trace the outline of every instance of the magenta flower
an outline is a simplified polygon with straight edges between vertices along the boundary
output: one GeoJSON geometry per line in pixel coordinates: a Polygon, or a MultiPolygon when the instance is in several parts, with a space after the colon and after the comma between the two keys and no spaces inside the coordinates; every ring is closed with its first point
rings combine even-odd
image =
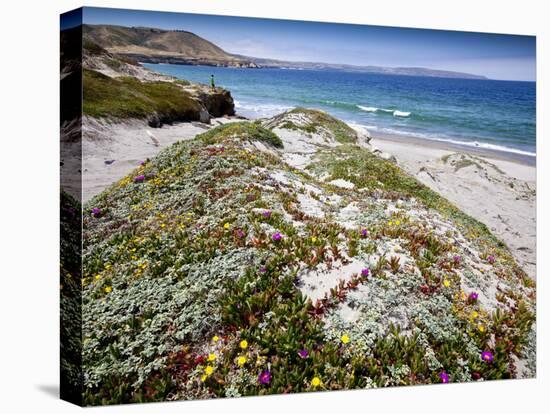
{"type": "Polygon", "coordinates": [[[449,381],[449,375],[445,372],[441,372],[439,375],[440,378],[442,383],[448,383],[449,381]]]}
{"type": "Polygon", "coordinates": [[[369,272],[370,272],[368,268],[365,268],[361,270],[361,276],[365,277],[369,276],[369,272]]]}
{"type": "Polygon", "coordinates": [[[493,255],[489,255],[487,258],[487,260],[490,264],[494,264],[495,262],[495,257],[493,255]]]}
{"type": "Polygon", "coordinates": [[[265,210],[262,214],[264,218],[268,219],[268,217],[269,219],[271,215],[271,211],[269,210],[265,210]]]}
{"type": "Polygon", "coordinates": [[[263,266],[259,268],[259,272],[262,273],[266,273],[267,271],[267,269],[263,266]]]}
{"type": "Polygon", "coordinates": [[[367,229],[361,229],[361,232],[360,233],[362,237],[367,237],[368,233],[367,229]]]}
{"type": "Polygon", "coordinates": [[[278,232],[277,232],[272,235],[272,240],[276,242],[281,240],[282,239],[282,235],[278,232]]]}
{"type": "Polygon", "coordinates": [[[143,182],[145,180],[145,176],[143,175],[139,175],[134,178],[134,182],[137,183],[143,182]]]}
{"type": "Polygon", "coordinates": [[[270,383],[271,379],[271,374],[268,370],[264,370],[258,377],[258,382],[263,385],[266,385],[270,383]]]}
{"type": "Polygon", "coordinates": [[[239,229],[238,231],[237,229],[237,235],[239,238],[243,238],[247,235],[246,234],[243,230],[239,229]]]}
{"type": "Polygon", "coordinates": [[[488,351],[484,351],[483,353],[482,351],[481,357],[483,361],[489,363],[493,362],[494,358],[493,354],[492,353],[488,351]]]}
{"type": "Polygon", "coordinates": [[[454,255],[453,258],[454,263],[457,265],[461,263],[461,256],[458,255],[454,255]]]}
{"type": "Polygon", "coordinates": [[[307,349],[303,349],[299,351],[298,354],[301,357],[299,358],[306,359],[309,355],[309,353],[307,349]]]}
{"type": "Polygon", "coordinates": [[[147,163],[145,161],[141,161],[140,164],[142,166],[143,166],[147,163]]]}
{"type": "Polygon", "coordinates": [[[97,217],[101,214],[101,210],[98,208],[96,207],[91,210],[91,213],[93,217],[97,217]]]}
{"type": "Polygon", "coordinates": [[[478,293],[474,292],[471,292],[469,296],[469,300],[473,302],[477,301],[478,297],[478,293]]]}

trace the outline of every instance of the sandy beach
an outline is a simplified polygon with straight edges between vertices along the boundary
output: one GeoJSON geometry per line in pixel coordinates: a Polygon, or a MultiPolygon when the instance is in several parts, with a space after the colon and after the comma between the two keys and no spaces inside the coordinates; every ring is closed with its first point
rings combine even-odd
{"type": "Polygon", "coordinates": [[[509,247],[516,260],[532,278],[536,279],[536,168],[530,161],[516,155],[473,148],[466,148],[440,142],[391,136],[376,136],[370,141],[373,146],[396,157],[398,164],[417,179],[455,204],[464,211],[489,227],[492,232],[509,247]]]}

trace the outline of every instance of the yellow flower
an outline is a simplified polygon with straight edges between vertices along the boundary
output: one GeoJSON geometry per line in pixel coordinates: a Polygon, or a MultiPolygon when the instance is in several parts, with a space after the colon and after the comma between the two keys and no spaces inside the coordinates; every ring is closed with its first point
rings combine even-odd
{"type": "Polygon", "coordinates": [[[396,220],[395,223],[396,226],[399,226],[401,224],[400,220],[396,220]]]}
{"type": "Polygon", "coordinates": [[[247,361],[247,358],[244,356],[239,356],[237,360],[237,362],[239,366],[243,366],[247,361]]]}
{"type": "Polygon", "coordinates": [[[314,235],[312,238],[311,236],[311,240],[314,244],[317,240],[317,239],[314,235]]]}
{"type": "Polygon", "coordinates": [[[248,344],[247,340],[242,340],[239,345],[241,349],[247,349],[248,345],[248,344]]]}
{"type": "Polygon", "coordinates": [[[393,224],[393,222],[392,221],[388,221],[388,226],[392,226],[393,224]]]}
{"type": "Polygon", "coordinates": [[[163,222],[161,225],[161,228],[165,228],[166,226],[165,222],[164,224],[163,222]]]}
{"type": "Polygon", "coordinates": [[[229,229],[230,228],[230,224],[226,222],[223,227],[225,228],[223,229],[229,229]]]}
{"type": "Polygon", "coordinates": [[[445,287],[449,287],[451,284],[451,282],[447,279],[446,278],[443,282],[443,284],[445,287]]]}
{"type": "Polygon", "coordinates": [[[207,360],[211,362],[215,360],[216,360],[216,355],[212,353],[210,355],[209,353],[207,360]]]}
{"type": "Polygon", "coordinates": [[[204,373],[201,377],[201,381],[203,382],[206,381],[206,380],[208,376],[205,374],[204,373]]]}
{"type": "Polygon", "coordinates": [[[100,273],[99,275],[98,273],[95,277],[96,280],[99,280],[101,277],[100,273]]]}
{"type": "Polygon", "coordinates": [[[105,269],[109,270],[111,268],[111,264],[107,263],[105,266],[105,269]]]}
{"type": "Polygon", "coordinates": [[[321,381],[319,377],[314,377],[311,382],[311,384],[313,387],[317,387],[321,385],[321,381]]]}
{"type": "Polygon", "coordinates": [[[474,319],[478,317],[479,316],[478,312],[474,310],[475,311],[472,311],[471,315],[472,319],[474,319]]]}
{"type": "Polygon", "coordinates": [[[214,337],[213,335],[212,341],[214,342],[218,342],[220,340],[219,336],[215,335],[214,337]]]}
{"type": "Polygon", "coordinates": [[[350,338],[348,334],[343,334],[341,337],[341,339],[342,343],[346,344],[350,342],[350,338]]]}
{"type": "Polygon", "coordinates": [[[478,328],[478,329],[481,333],[485,332],[485,327],[483,325],[479,325],[478,328]]]}
{"type": "Polygon", "coordinates": [[[112,291],[112,287],[110,286],[106,286],[104,289],[104,290],[106,293],[110,293],[112,291]]]}
{"type": "Polygon", "coordinates": [[[209,366],[206,366],[204,371],[207,376],[210,376],[213,372],[214,370],[212,366],[208,365],[209,366]]]}

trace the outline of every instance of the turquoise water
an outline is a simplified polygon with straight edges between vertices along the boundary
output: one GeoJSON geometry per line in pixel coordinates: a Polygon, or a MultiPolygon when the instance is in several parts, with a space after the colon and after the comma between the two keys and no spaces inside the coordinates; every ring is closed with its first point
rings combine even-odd
{"type": "Polygon", "coordinates": [[[210,73],[215,75],[216,84],[230,90],[235,100],[237,113],[252,118],[271,116],[296,106],[302,106],[322,109],[347,122],[363,125],[374,134],[379,133],[445,141],[458,144],[509,152],[533,158],[536,152],[536,90],[534,82],[456,79],[367,74],[338,71],[325,71],[282,69],[247,69],[161,64],[143,64],[148,68],[163,73],[196,82],[209,83],[210,73]]]}

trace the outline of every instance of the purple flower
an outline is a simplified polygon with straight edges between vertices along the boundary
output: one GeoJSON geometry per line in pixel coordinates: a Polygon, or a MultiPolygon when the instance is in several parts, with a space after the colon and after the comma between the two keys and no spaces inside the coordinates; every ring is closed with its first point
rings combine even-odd
{"type": "Polygon", "coordinates": [[[306,359],[309,355],[309,353],[307,349],[303,349],[299,351],[298,354],[301,357],[299,358],[306,359]]]}
{"type": "Polygon", "coordinates": [[[276,242],[281,240],[282,239],[282,235],[278,232],[277,232],[272,235],[272,240],[276,242]]]}
{"type": "Polygon", "coordinates": [[[267,269],[263,266],[259,268],[259,272],[262,273],[266,273],[267,271],[267,269]]]}
{"type": "Polygon", "coordinates": [[[142,166],[144,166],[146,163],[146,161],[141,161],[140,164],[142,166]]]}
{"type": "Polygon", "coordinates": [[[495,257],[493,255],[489,255],[487,258],[487,260],[490,264],[494,264],[495,262],[495,257]]]}
{"type": "Polygon", "coordinates": [[[361,229],[361,232],[360,233],[362,237],[367,237],[368,233],[367,229],[361,229]]]}
{"type": "Polygon", "coordinates": [[[453,258],[454,263],[457,265],[461,263],[461,256],[458,255],[454,255],[453,258]]]}
{"type": "Polygon", "coordinates": [[[91,210],[91,213],[93,217],[97,217],[101,214],[101,210],[98,208],[96,207],[91,210]]]}
{"type": "Polygon", "coordinates": [[[365,277],[369,276],[370,271],[369,270],[368,268],[365,268],[361,270],[361,276],[365,277]]]}
{"type": "Polygon", "coordinates": [[[478,298],[478,293],[474,292],[471,292],[469,296],[469,300],[473,302],[475,302],[478,298]]]}
{"type": "Polygon", "coordinates": [[[445,372],[441,372],[439,375],[440,378],[442,383],[448,383],[449,381],[449,375],[445,372]]]}
{"type": "Polygon", "coordinates": [[[248,194],[246,198],[247,201],[249,202],[254,201],[256,197],[255,196],[254,194],[248,194]]]}
{"type": "Polygon", "coordinates": [[[145,176],[143,175],[139,175],[134,178],[134,182],[137,183],[143,182],[145,180],[145,176]]]}
{"type": "Polygon", "coordinates": [[[481,357],[483,361],[489,363],[493,362],[494,358],[493,354],[492,353],[488,351],[484,351],[483,353],[482,351],[481,357]]]}
{"type": "Polygon", "coordinates": [[[264,218],[268,219],[268,217],[269,219],[271,215],[271,211],[269,210],[265,210],[262,214],[264,218]]]}
{"type": "Polygon", "coordinates": [[[239,238],[243,238],[247,235],[246,234],[243,230],[239,229],[238,231],[237,229],[237,235],[239,238]]]}
{"type": "Polygon", "coordinates": [[[263,385],[266,385],[270,383],[271,379],[271,374],[268,370],[264,370],[258,377],[258,382],[263,385]]]}

